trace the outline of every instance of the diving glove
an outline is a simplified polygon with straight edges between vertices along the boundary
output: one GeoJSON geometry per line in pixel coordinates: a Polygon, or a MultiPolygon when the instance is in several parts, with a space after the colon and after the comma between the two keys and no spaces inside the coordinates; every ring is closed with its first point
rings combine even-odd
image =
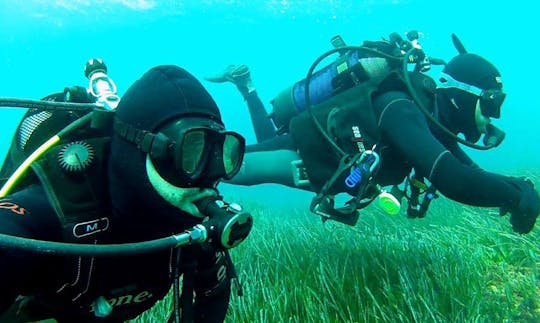
{"type": "Polygon", "coordinates": [[[218,83],[230,82],[236,85],[240,92],[244,95],[253,92],[255,89],[252,82],[249,68],[243,64],[238,65],[230,65],[220,74],[212,76],[205,77],[206,80],[211,82],[218,83]]]}
{"type": "Polygon", "coordinates": [[[501,209],[501,215],[507,214],[507,211],[511,212],[510,222],[514,231],[521,234],[528,234],[533,228],[537,218],[540,214],[540,197],[537,191],[535,190],[534,185],[529,179],[521,178],[513,178],[510,184],[516,188],[520,193],[520,199],[516,207],[511,210],[506,210],[501,209]]]}

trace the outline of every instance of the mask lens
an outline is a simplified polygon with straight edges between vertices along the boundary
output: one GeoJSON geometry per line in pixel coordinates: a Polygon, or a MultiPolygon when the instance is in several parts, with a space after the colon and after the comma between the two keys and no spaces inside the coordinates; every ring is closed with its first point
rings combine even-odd
{"type": "Polygon", "coordinates": [[[194,130],[186,133],[183,138],[181,148],[181,154],[182,168],[187,175],[192,176],[196,175],[200,169],[203,163],[204,156],[204,152],[206,140],[206,132],[201,130],[194,130]]]}
{"type": "Polygon", "coordinates": [[[240,138],[232,134],[226,134],[224,139],[223,146],[223,165],[224,169],[225,177],[229,179],[237,173],[240,167],[243,156],[244,143],[240,138]]]}
{"type": "Polygon", "coordinates": [[[480,100],[480,106],[482,114],[487,117],[496,118],[500,118],[500,113],[501,107],[505,99],[506,94],[499,90],[487,90],[481,95],[480,100]]]}

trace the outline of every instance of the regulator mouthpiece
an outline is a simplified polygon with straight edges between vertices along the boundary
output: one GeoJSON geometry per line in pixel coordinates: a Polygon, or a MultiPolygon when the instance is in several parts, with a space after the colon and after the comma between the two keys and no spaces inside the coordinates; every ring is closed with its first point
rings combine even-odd
{"type": "Polygon", "coordinates": [[[119,96],[117,94],[117,87],[113,80],[107,75],[107,68],[102,59],[90,59],[85,66],[84,71],[85,76],[89,79],[89,83],[88,90],[91,95],[96,98],[96,103],[99,104],[108,110],[115,110],[117,107],[120,100],[119,96]]]}

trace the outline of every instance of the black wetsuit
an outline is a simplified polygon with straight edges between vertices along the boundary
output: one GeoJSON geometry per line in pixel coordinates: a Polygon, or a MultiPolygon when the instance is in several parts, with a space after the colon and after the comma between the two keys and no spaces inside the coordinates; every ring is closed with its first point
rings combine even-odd
{"type": "MultiPolygon", "coordinates": [[[[414,166],[415,171],[426,177],[444,195],[453,200],[470,205],[490,207],[502,207],[515,210],[520,199],[520,192],[512,183],[516,178],[499,175],[481,170],[459,147],[457,142],[429,123],[426,117],[406,93],[394,91],[378,95],[372,102],[378,124],[380,139],[377,143],[381,158],[380,167],[374,181],[383,186],[401,183],[414,166]]],[[[271,123],[267,120],[258,124],[253,120],[259,143],[248,146],[247,152],[255,152],[288,149],[297,151],[302,155],[301,147],[290,133],[270,138],[268,128],[271,123]]],[[[251,115],[255,114],[255,110],[264,108],[255,91],[245,96],[251,115]]],[[[353,141],[353,134],[351,133],[341,140],[353,141]]],[[[320,153],[317,158],[326,158],[326,154],[320,153]]],[[[438,118],[445,119],[444,110],[438,118]]]]}
{"type": "MultiPolygon", "coordinates": [[[[12,250],[0,249],[0,317],[14,302],[18,295],[44,296],[37,299],[50,306],[50,317],[54,317],[60,322],[121,322],[135,317],[151,307],[166,295],[173,281],[174,259],[172,250],[135,256],[122,256],[111,258],[95,258],[92,263],[92,271],[89,279],[76,285],[81,295],[75,290],[71,289],[68,297],[58,290],[67,289],[78,279],[76,258],[34,254],[12,250]],[[92,302],[100,296],[104,297],[113,307],[112,313],[104,318],[96,317],[92,302]]],[[[42,240],[62,241],[62,232],[58,218],[51,207],[41,186],[33,185],[0,201],[0,233],[42,240]]],[[[223,275],[226,263],[223,253],[212,250],[201,250],[198,257],[198,265],[194,280],[196,296],[193,310],[195,321],[202,322],[223,322],[227,310],[230,292],[230,280],[223,275]]],[[[150,225],[127,220],[115,220],[114,214],[111,218],[111,233],[106,243],[122,243],[144,239],[150,225]]],[[[159,317],[158,321],[166,321],[168,317],[159,317]]],[[[164,229],[163,236],[169,235],[164,229]]]]}
{"type": "Polygon", "coordinates": [[[378,123],[381,134],[381,167],[376,178],[378,184],[387,185],[400,183],[410,171],[412,167],[426,177],[442,194],[451,199],[463,203],[478,206],[505,207],[514,209],[519,201],[520,195],[519,191],[510,184],[512,178],[484,171],[475,165],[471,159],[462,151],[455,140],[452,140],[433,126],[431,130],[430,125],[418,107],[406,94],[399,92],[388,92],[374,99],[374,106],[378,119],[378,123]]]}
{"type": "MultiPolygon", "coordinates": [[[[276,137],[276,132],[273,124],[269,118],[266,112],[264,105],[261,100],[256,91],[253,91],[248,93],[243,93],[243,96],[247,103],[250,116],[253,125],[256,138],[258,143],[260,144],[265,141],[273,138],[278,141],[288,139],[277,139],[281,137],[276,137]]],[[[284,149],[284,144],[275,144],[275,146],[284,149]]],[[[254,145],[250,146],[249,145],[247,149],[254,148],[254,145]]],[[[269,151],[274,147],[269,147],[269,151]]]]}

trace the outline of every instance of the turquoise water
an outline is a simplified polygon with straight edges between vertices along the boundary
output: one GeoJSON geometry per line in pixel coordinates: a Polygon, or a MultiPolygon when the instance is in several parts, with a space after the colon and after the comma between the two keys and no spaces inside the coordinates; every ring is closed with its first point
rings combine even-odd
{"type": "MultiPolygon", "coordinates": [[[[496,122],[508,133],[505,142],[494,151],[470,153],[484,169],[512,173],[525,169],[539,170],[540,160],[537,146],[540,141],[539,125],[540,105],[537,86],[539,69],[536,54],[540,52],[535,21],[540,10],[536,2],[523,0],[508,2],[476,1],[356,1],[321,0],[279,1],[194,0],[190,1],[69,0],[45,1],[0,0],[0,97],[40,98],[51,93],[62,91],[65,86],[87,85],[82,69],[88,58],[101,57],[108,64],[110,76],[116,81],[121,94],[150,67],[160,64],[177,64],[187,69],[199,78],[218,72],[231,63],[244,63],[250,65],[255,83],[264,102],[268,102],[284,88],[304,77],[312,62],[331,46],[328,40],[338,33],[350,44],[359,44],[365,39],[378,39],[392,32],[404,33],[415,28],[425,34],[422,43],[429,55],[449,60],[456,53],[449,36],[455,32],[462,40],[469,51],[484,55],[500,69],[508,96],[503,108],[503,118],[496,122]]],[[[220,106],[226,126],[244,134],[249,142],[254,142],[254,137],[243,100],[232,85],[205,84],[220,106]]],[[[0,155],[4,155],[12,133],[23,111],[14,109],[1,109],[0,116],[3,123],[1,130],[0,155]]],[[[261,189],[276,191],[275,186],[265,185],[261,189]]]]}

